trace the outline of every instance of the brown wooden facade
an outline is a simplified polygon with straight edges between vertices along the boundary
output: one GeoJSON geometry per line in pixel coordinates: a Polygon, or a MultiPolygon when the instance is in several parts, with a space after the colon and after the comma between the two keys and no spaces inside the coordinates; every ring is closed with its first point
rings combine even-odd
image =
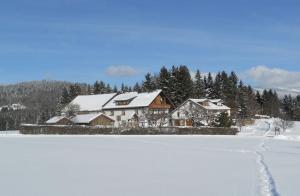
{"type": "Polygon", "coordinates": [[[113,125],[114,121],[114,120],[104,115],[100,115],[88,123],[89,126],[109,126],[113,125]]]}
{"type": "Polygon", "coordinates": [[[149,109],[170,109],[174,108],[173,104],[169,101],[167,97],[162,93],[158,95],[152,102],[149,106],[149,109]]]}

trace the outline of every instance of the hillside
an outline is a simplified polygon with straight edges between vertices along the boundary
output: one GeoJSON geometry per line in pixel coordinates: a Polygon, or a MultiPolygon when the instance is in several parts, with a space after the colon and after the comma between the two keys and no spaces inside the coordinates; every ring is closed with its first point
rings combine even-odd
{"type": "Polygon", "coordinates": [[[0,130],[11,129],[17,128],[20,123],[23,122],[33,123],[37,122],[39,116],[42,111],[46,111],[50,113],[54,112],[59,98],[61,94],[63,88],[68,86],[72,83],[63,81],[50,81],[45,80],[41,81],[36,81],[24,82],[15,84],[7,85],[0,85],[0,107],[5,106],[10,106],[14,104],[22,104],[25,108],[18,110],[10,110],[0,111],[0,130]]]}

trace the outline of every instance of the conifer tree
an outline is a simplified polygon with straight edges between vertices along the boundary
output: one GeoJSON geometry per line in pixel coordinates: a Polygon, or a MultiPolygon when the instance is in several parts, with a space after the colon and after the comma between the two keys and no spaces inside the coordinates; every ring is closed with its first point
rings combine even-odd
{"type": "Polygon", "coordinates": [[[138,82],[136,82],[133,88],[133,91],[140,93],[141,92],[141,88],[138,82]]]}
{"type": "Polygon", "coordinates": [[[94,86],[93,93],[96,94],[100,94],[101,92],[101,88],[99,82],[100,81],[96,81],[94,84],[94,86]]]}
{"type": "Polygon", "coordinates": [[[167,68],[163,66],[160,71],[158,79],[158,88],[162,90],[166,96],[170,97],[171,93],[171,88],[172,90],[171,83],[171,75],[167,68]]]}
{"type": "Polygon", "coordinates": [[[208,76],[206,82],[206,87],[205,85],[206,93],[206,97],[209,98],[214,98],[213,93],[213,88],[214,82],[211,74],[209,71],[208,76]]]}
{"type": "Polygon", "coordinates": [[[194,97],[197,98],[201,98],[205,97],[205,85],[203,80],[201,76],[201,74],[199,70],[197,70],[195,75],[194,88],[194,97]]]}
{"type": "Polygon", "coordinates": [[[142,88],[144,92],[151,92],[155,90],[156,90],[156,86],[155,81],[151,74],[149,73],[148,72],[145,76],[145,79],[143,83],[143,87],[142,88]]]}
{"type": "Polygon", "coordinates": [[[116,85],[114,85],[113,92],[116,93],[118,92],[118,89],[116,85]]]}

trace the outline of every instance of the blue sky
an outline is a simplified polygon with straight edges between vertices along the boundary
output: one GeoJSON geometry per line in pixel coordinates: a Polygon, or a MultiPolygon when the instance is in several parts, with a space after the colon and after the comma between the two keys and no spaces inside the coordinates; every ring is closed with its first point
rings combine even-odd
{"type": "Polygon", "coordinates": [[[256,76],[254,71],[278,71],[298,76],[300,72],[300,1],[248,0],[231,1],[195,0],[184,1],[168,0],[43,0],[12,0],[1,2],[0,11],[0,83],[12,83],[21,81],[47,79],[75,81],[92,83],[96,80],[103,80],[115,84],[123,82],[131,84],[142,79],[146,72],[158,72],[162,65],[168,66],[186,64],[193,70],[199,69],[203,72],[225,70],[229,71],[234,70],[242,75],[248,82],[263,86],[264,81],[255,81],[256,76]],[[256,69],[258,65],[264,65],[265,69],[256,69]]]}

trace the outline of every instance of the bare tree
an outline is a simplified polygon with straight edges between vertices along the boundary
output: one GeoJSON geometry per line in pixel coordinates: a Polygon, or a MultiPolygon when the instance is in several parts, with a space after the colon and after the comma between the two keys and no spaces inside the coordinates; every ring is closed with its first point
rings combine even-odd
{"type": "Polygon", "coordinates": [[[71,117],[76,115],[80,110],[80,106],[77,104],[69,104],[64,108],[63,112],[67,115],[65,116],[71,117]]]}
{"type": "Polygon", "coordinates": [[[179,110],[180,113],[184,114],[184,116],[187,120],[188,119],[192,120],[193,124],[195,127],[203,125],[205,122],[208,126],[209,125],[212,123],[216,116],[215,114],[210,113],[207,111],[193,104],[190,105],[185,107],[181,107],[179,110]]]}
{"type": "Polygon", "coordinates": [[[289,121],[283,118],[280,118],[274,121],[274,126],[277,127],[281,128],[284,133],[288,127],[289,128],[292,127],[294,123],[293,121],[289,121]]]}

